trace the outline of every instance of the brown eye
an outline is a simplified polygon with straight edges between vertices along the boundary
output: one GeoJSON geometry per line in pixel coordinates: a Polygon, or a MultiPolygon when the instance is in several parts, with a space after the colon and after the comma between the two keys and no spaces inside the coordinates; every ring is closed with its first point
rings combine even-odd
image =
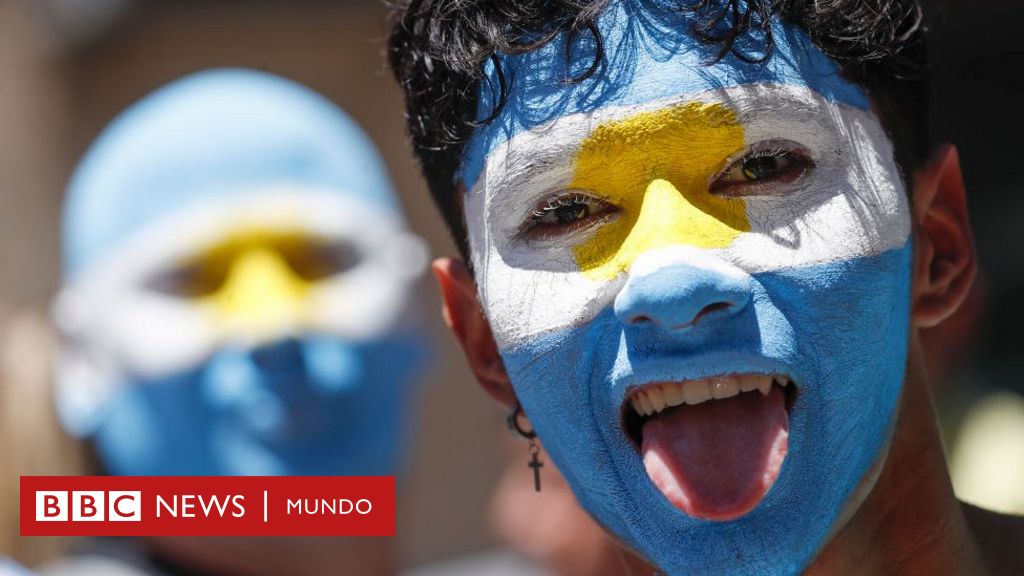
{"type": "Polygon", "coordinates": [[[348,242],[341,240],[328,241],[310,240],[290,243],[280,247],[281,254],[294,273],[305,280],[310,281],[315,281],[330,277],[345,271],[355,266],[360,259],[356,249],[348,242]]]}
{"type": "Polygon", "coordinates": [[[574,231],[600,221],[616,213],[617,208],[605,200],[588,194],[574,192],[554,197],[547,200],[535,209],[523,226],[520,235],[528,239],[536,239],[556,236],[574,231]]]}
{"type": "Polygon", "coordinates": [[[151,289],[168,295],[185,298],[199,298],[211,295],[217,292],[226,281],[228,273],[228,267],[226,262],[218,258],[202,259],[185,262],[150,279],[147,286],[151,289]]]}
{"type": "Polygon", "coordinates": [[[795,181],[812,168],[814,164],[808,154],[792,143],[790,147],[774,146],[753,150],[731,164],[712,179],[708,190],[713,193],[728,196],[742,196],[767,195],[781,191],[781,186],[795,181]]]}

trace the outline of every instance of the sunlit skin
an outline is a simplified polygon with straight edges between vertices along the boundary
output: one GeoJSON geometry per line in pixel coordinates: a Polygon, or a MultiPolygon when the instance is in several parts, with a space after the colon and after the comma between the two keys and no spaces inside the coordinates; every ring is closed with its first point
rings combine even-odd
{"type": "MultiPolygon", "coordinates": [[[[911,312],[910,356],[892,444],[880,467],[877,483],[859,506],[843,511],[847,519],[808,568],[806,574],[1015,574],[1024,566],[1024,533],[1020,521],[990,514],[960,504],[954,497],[947,473],[918,336],[920,330],[938,324],[957,309],[970,288],[977,267],[958,155],[952,145],[938,148],[929,161],[914,172],[912,202],[914,253],[911,312]]],[[[488,322],[482,314],[473,277],[459,258],[436,259],[433,269],[442,289],[444,318],[462,346],[471,367],[482,387],[508,410],[518,403],[488,322]]],[[[633,552],[623,553],[627,574],[650,575],[658,570],[633,552]]]]}

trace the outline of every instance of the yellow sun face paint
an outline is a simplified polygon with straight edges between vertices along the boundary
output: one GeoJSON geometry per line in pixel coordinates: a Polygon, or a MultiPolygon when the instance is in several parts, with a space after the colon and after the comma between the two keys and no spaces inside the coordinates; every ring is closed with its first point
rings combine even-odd
{"type": "Polygon", "coordinates": [[[270,335],[284,328],[300,326],[308,320],[306,301],[310,290],[316,282],[329,276],[337,264],[323,242],[301,232],[285,230],[243,230],[226,235],[225,240],[178,264],[158,279],[157,286],[164,292],[192,302],[203,309],[221,330],[246,333],[258,338],[270,335]]]}
{"type": "Polygon", "coordinates": [[[750,230],[744,200],[711,195],[708,190],[709,180],[722,166],[722,160],[743,148],[744,132],[733,111],[719,104],[690,103],[650,112],[640,113],[629,118],[599,125],[583,142],[576,156],[572,188],[598,192],[622,211],[618,219],[602,226],[592,237],[574,249],[575,259],[582,273],[593,279],[611,279],[627,269],[641,253],[665,246],[683,244],[703,248],[727,247],[740,233],[750,230]]]}
{"type": "Polygon", "coordinates": [[[254,334],[270,333],[285,325],[301,322],[305,308],[304,303],[310,284],[293,273],[284,259],[277,251],[264,247],[253,247],[237,255],[229,271],[224,285],[208,299],[221,323],[235,329],[243,329],[254,334]]]}

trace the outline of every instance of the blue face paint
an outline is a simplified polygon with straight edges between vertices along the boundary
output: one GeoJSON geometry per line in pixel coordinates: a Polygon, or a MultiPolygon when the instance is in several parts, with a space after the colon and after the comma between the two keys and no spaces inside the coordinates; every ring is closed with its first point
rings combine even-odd
{"type": "Polygon", "coordinates": [[[416,382],[427,363],[427,347],[413,304],[414,285],[425,259],[419,239],[408,233],[382,162],[363,132],[345,113],[309,89],[265,73],[241,70],[216,70],[195,74],[166,86],[129,108],[106,129],[83,159],[70,184],[64,218],[65,284],[54,311],[64,337],[58,365],[58,409],[70,432],[92,439],[104,467],[111,473],[133,475],[289,474],[294,475],[387,475],[399,472],[416,382]]]}
{"type": "MultiPolygon", "coordinates": [[[[597,22],[605,41],[606,63],[593,78],[568,86],[562,80],[591,62],[585,40],[574,46],[576,60],[566,72],[564,37],[537,52],[501,58],[511,83],[507,106],[495,121],[474,133],[462,168],[469,239],[481,299],[518,398],[553,459],[583,505],[604,527],[667,574],[797,575],[812,561],[846,512],[858,507],[856,487],[872,488],[871,467],[881,463],[894,425],[906,364],[910,281],[909,209],[890,145],[863,92],[840,77],[837,67],[792,26],[774,23],[775,53],[766,65],[750,64],[729,55],[717,64],[704,66],[713,49],[699,45],[686,32],[692,19],[635,0],[611,3],[597,22]],[[631,402],[638,389],[733,374],[788,375],[794,383],[788,408],[788,447],[781,469],[764,496],[737,517],[711,521],[687,514],[659,490],[630,434],[631,402]],[[758,178],[752,158],[805,166],[787,179],[758,178]],[[713,191],[728,182],[731,196],[713,191]]],[[[494,101],[485,83],[479,115],[485,116],[494,101]]],[[[685,405],[666,417],[691,414],[685,405]]]]}
{"type": "MultiPolygon", "coordinates": [[[[842,78],[836,64],[816,48],[803,31],[779,22],[772,23],[774,48],[771,59],[763,64],[743,62],[731,54],[715,65],[704,66],[714,56],[716,47],[696,44],[687,33],[694,20],[694,15],[657,7],[657,3],[638,0],[622,0],[611,3],[599,19],[606,59],[597,74],[581,82],[566,85],[565,78],[580,76],[593,60],[594,46],[588,35],[582,33],[573,45],[573,69],[565,68],[566,38],[564,34],[541,49],[524,55],[500,56],[504,72],[510,83],[507,105],[495,120],[476,131],[466,148],[459,177],[467,190],[471,190],[483,169],[485,158],[500,144],[527,130],[536,128],[560,117],[615,106],[637,105],[676,95],[745,84],[774,83],[808,87],[831,100],[866,109],[870,104],[862,91],[842,78]]],[[[497,104],[498,85],[493,65],[487,64],[478,107],[480,119],[486,118],[497,104]]]]}
{"type": "MultiPolygon", "coordinates": [[[[610,308],[582,327],[543,337],[502,355],[518,396],[551,457],[574,490],[582,505],[612,532],[668,574],[737,574],[760,575],[799,574],[819,550],[854,490],[877,459],[890,434],[904,374],[908,321],[910,246],[876,256],[824,266],[760,274],[748,279],[751,303],[736,314],[702,323],[701,328],[669,335],[650,326],[624,326],[610,308]],[[697,379],[722,373],[726,371],[791,374],[799,390],[790,414],[789,450],[780,476],[764,500],[750,513],[731,522],[710,522],[689,517],[672,506],[649,480],[639,453],[618,426],[629,383],[697,379]]],[[[728,296],[712,289],[704,294],[709,303],[728,296]]],[[[653,281],[642,290],[674,291],[653,281]]]]}
{"type": "Polygon", "coordinates": [[[349,344],[336,339],[311,337],[277,342],[257,349],[224,349],[202,365],[190,371],[152,380],[129,383],[110,405],[93,439],[108,472],[119,475],[392,475],[402,470],[409,417],[416,393],[412,385],[426,361],[424,344],[418,335],[412,334],[364,344],[349,344]]]}

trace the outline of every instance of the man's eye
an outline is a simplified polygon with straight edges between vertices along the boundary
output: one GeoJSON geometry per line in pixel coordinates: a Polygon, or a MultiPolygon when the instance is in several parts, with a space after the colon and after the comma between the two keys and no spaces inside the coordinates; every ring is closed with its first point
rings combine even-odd
{"type": "Polygon", "coordinates": [[[305,280],[313,282],[337,275],[350,269],[359,263],[360,257],[354,246],[344,240],[324,241],[303,241],[280,246],[279,251],[294,273],[305,280]]]}
{"type": "Polygon", "coordinates": [[[148,288],[164,294],[181,298],[201,298],[213,294],[223,286],[227,278],[228,268],[225,263],[216,261],[205,261],[198,260],[183,263],[169,270],[164,271],[151,278],[147,283],[148,288]]]}
{"type": "Polygon", "coordinates": [[[521,228],[520,236],[527,239],[540,239],[565,234],[585,227],[600,221],[616,213],[617,208],[603,199],[585,193],[573,192],[548,199],[536,208],[521,228]]]}
{"type": "Polygon", "coordinates": [[[753,150],[731,164],[713,178],[709,186],[709,192],[726,196],[740,196],[767,195],[777,191],[776,185],[792,183],[815,166],[806,152],[793,143],[777,144],[753,150]]]}

